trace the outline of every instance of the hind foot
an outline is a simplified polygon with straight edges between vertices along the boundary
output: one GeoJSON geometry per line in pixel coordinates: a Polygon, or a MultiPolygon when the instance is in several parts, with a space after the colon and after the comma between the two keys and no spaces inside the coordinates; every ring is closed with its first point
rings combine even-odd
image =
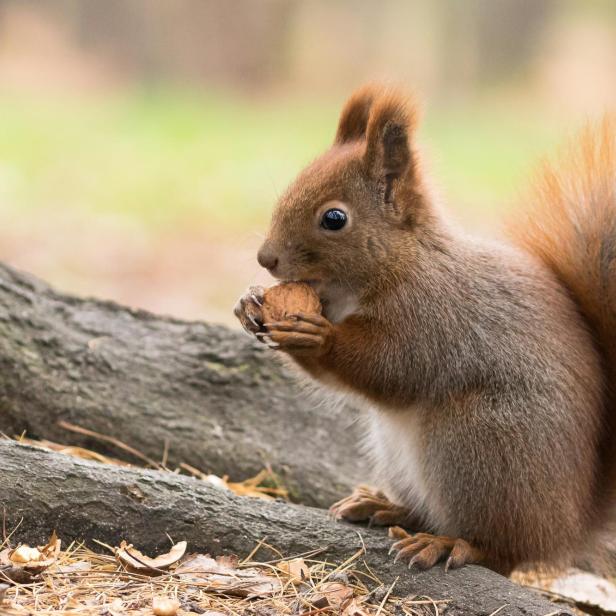
{"type": "Polygon", "coordinates": [[[462,539],[435,535],[424,533],[419,533],[412,535],[400,527],[391,527],[389,531],[389,537],[398,540],[391,546],[390,553],[397,552],[394,561],[402,560],[407,561],[409,568],[414,567],[423,570],[431,568],[437,563],[446,559],[445,570],[458,568],[465,564],[478,563],[484,560],[484,556],[482,552],[462,539]]]}

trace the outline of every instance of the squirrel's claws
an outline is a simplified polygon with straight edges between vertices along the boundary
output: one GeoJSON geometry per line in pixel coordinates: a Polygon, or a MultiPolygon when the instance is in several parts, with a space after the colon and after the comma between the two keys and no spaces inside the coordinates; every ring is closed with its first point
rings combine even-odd
{"type": "Polygon", "coordinates": [[[422,571],[426,569],[426,567],[421,565],[413,559],[409,562],[409,563],[407,568],[411,571],[415,572],[422,571]]]}
{"type": "Polygon", "coordinates": [[[252,335],[259,331],[264,330],[261,321],[263,320],[262,309],[262,301],[260,298],[263,292],[260,287],[250,287],[243,296],[240,297],[235,306],[233,312],[240,322],[245,331],[252,335]]]}
{"type": "Polygon", "coordinates": [[[410,559],[410,560],[408,564],[408,569],[424,569],[425,567],[419,564],[421,559],[420,557],[421,553],[419,553],[410,559]]]}
{"type": "Polygon", "coordinates": [[[281,347],[280,343],[276,342],[271,339],[271,334],[268,332],[255,332],[255,336],[259,341],[263,343],[267,346],[272,349],[278,349],[281,347]]]}
{"type": "MultiPolygon", "coordinates": [[[[482,562],[484,555],[480,550],[472,546],[463,539],[444,536],[437,536],[425,533],[410,534],[406,532],[406,537],[399,540],[390,547],[390,554],[394,549],[397,553],[394,558],[394,562],[409,559],[408,569],[426,570],[431,568],[438,562],[446,558],[445,571],[457,568],[465,564],[482,562]]],[[[398,532],[393,536],[399,536],[398,532]]]]}

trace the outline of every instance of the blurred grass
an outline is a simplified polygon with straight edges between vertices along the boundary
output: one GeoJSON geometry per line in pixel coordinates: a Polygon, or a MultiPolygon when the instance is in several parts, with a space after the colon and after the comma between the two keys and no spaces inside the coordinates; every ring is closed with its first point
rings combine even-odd
{"type": "MultiPolygon", "coordinates": [[[[53,215],[58,209],[126,217],[155,231],[183,221],[200,221],[225,234],[265,226],[275,199],[299,169],[329,144],[334,133],[340,101],[322,104],[286,99],[264,101],[166,91],[139,92],[96,99],[43,100],[33,96],[3,96],[0,100],[0,211],[5,215],[53,215]]],[[[433,175],[462,218],[490,216],[513,198],[538,155],[550,152],[555,142],[563,138],[562,126],[556,119],[532,110],[486,102],[454,108],[428,109],[421,131],[421,142],[428,145],[433,175]]]]}
{"type": "Polygon", "coordinates": [[[204,219],[223,228],[246,227],[263,218],[277,192],[305,160],[327,141],[328,126],[321,111],[307,108],[279,109],[228,100],[159,93],[93,101],[44,101],[3,98],[0,102],[0,179],[4,185],[4,200],[29,209],[77,208],[134,217],[150,227],[167,226],[177,220],[204,219]]]}

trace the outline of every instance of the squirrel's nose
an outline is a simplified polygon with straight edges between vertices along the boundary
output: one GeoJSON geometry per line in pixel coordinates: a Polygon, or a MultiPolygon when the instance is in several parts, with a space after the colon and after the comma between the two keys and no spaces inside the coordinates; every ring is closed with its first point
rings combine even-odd
{"type": "Polygon", "coordinates": [[[272,250],[264,246],[258,251],[257,258],[259,264],[263,267],[270,271],[274,270],[278,264],[278,257],[274,254],[272,250]]]}

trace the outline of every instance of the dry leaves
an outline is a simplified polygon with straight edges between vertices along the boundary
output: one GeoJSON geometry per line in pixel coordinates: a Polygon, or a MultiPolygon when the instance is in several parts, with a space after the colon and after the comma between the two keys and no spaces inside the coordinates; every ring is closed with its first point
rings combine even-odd
{"type": "Polygon", "coordinates": [[[39,440],[31,439],[21,434],[16,440],[20,443],[51,450],[60,453],[87,460],[91,460],[106,464],[111,464],[117,466],[130,466],[130,464],[112,457],[107,456],[83,447],[78,446],[66,445],[43,439],[39,440]]]}
{"type": "Polygon", "coordinates": [[[31,547],[26,544],[22,544],[14,549],[7,548],[0,553],[0,564],[5,567],[25,570],[30,574],[35,575],[40,573],[56,562],[61,548],[61,542],[54,532],[46,545],[37,547],[31,547]]]}
{"type": "Polygon", "coordinates": [[[313,598],[312,603],[316,608],[332,608],[339,611],[349,603],[353,596],[353,590],[347,585],[337,582],[327,582],[321,585],[319,593],[313,598]]]}
{"type": "Polygon", "coordinates": [[[369,612],[368,612],[353,598],[344,609],[341,616],[369,616],[369,612]]]}
{"type": "Polygon", "coordinates": [[[131,570],[149,574],[155,574],[167,569],[172,565],[179,561],[184,555],[188,544],[184,541],[176,543],[167,553],[151,558],[143,554],[125,541],[122,541],[119,548],[115,548],[115,552],[116,556],[127,568],[131,570]]]}
{"type": "Polygon", "coordinates": [[[228,490],[240,496],[246,496],[272,500],[276,498],[288,499],[288,491],[279,485],[279,480],[276,474],[270,469],[264,469],[255,476],[240,482],[230,482],[227,476],[220,477],[216,475],[203,473],[190,465],[183,463],[179,467],[195,476],[205,481],[216,487],[228,490]]]}
{"type": "Polygon", "coordinates": [[[288,577],[291,582],[296,585],[301,583],[310,581],[310,571],[304,560],[301,558],[297,558],[279,562],[277,566],[280,571],[288,577]]]}
{"type": "Polygon", "coordinates": [[[206,582],[208,590],[240,597],[252,598],[257,597],[265,597],[280,592],[282,586],[280,580],[270,575],[264,575],[255,568],[249,568],[237,569],[227,557],[219,557],[215,559],[203,554],[196,554],[190,556],[173,571],[181,580],[189,582],[206,582]]]}
{"type": "Polygon", "coordinates": [[[7,588],[0,588],[1,613],[17,616],[45,616],[51,612],[74,613],[82,616],[188,616],[195,613],[210,616],[249,613],[262,616],[284,615],[363,616],[379,616],[435,614],[438,602],[394,598],[376,599],[374,589],[382,584],[367,568],[359,565],[362,551],[338,567],[306,557],[283,560],[275,564],[241,563],[236,556],[211,557],[205,554],[186,554],[185,542],[176,543],[167,553],[152,557],[123,542],[108,555],[94,553],[83,546],[72,545],[62,552],[55,534],[46,546],[35,548],[24,546],[2,552],[6,560],[11,555],[22,562],[21,572],[28,566],[39,573],[32,574],[25,585],[15,582],[7,588]],[[52,560],[46,568],[40,569],[41,563],[52,560]]]}
{"type": "MultiPolygon", "coordinates": [[[[205,585],[208,591],[249,598],[269,596],[280,591],[281,583],[277,578],[270,575],[264,575],[254,568],[238,568],[238,559],[233,556],[221,556],[213,558],[205,554],[192,554],[171,570],[175,578],[183,581],[205,585]]],[[[152,558],[144,554],[123,540],[119,547],[114,549],[115,556],[130,571],[152,576],[164,574],[183,558],[188,544],[184,541],[176,543],[169,552],[152,558]]]]}

